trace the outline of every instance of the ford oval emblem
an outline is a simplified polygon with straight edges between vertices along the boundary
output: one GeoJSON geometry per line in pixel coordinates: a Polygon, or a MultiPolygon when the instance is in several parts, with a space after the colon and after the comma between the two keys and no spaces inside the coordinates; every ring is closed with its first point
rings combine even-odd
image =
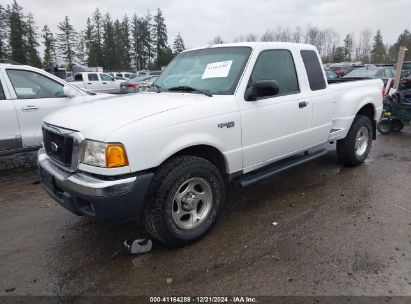
{"type": "Polygon", "coordinates": [[[50,147],[51,151],[56,152],[59,150],[59,146],[54,142],[50,142],[50,147]]]}

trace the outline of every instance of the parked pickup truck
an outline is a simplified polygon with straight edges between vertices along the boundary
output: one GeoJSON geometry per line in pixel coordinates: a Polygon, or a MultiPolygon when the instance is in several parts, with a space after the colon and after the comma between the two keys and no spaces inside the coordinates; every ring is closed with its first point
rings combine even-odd
{"type": "Polygon", "coordinates": [[[99,95],[83,91],[59,78],[44,71],[33,67],[24,65],[0,63],[0,156],[26,151],[39,149],[42,143],[42,119],[48,114],[59,109],[105,97],[103,94],[99,95]]]}
{"type": "MultiPolygon", "coordinates": [[[[89,90],[96,93],[120,93],[122,84],[127,85],[125,80],[117,80],[105,73],[89,72],[81,72],[74,75],[74,81],[71,83],[79,88],[89,90]]],[[[125,85],[124,89],[128,89],[125,85]]]]}
{"type": "Polygon", "coordinates": [[[376,134],[376,122],[382,114],[382,80],[366,80],[328,84],[317,50],[312,45],[283,43],[239,43],[208,46],[183,52],[172,61],[154,83],[157,92],[144,93],[138,96],[129,95],[106,101],[74,107],[55,113],[44,119],[44,149],[39,151],[38,162],[44,188],[57,202],[75,214],[100,219],[128,219],[143,216],[146,228],[153,237],[170,246],[182,245],[196,240],[213,226],[222,208],[226,182],[234,182],[244,187],[325,154],[324,144],[336,141],[338,158],[344,165],[353,166],[361,164],[367,157],[376,134]]]}

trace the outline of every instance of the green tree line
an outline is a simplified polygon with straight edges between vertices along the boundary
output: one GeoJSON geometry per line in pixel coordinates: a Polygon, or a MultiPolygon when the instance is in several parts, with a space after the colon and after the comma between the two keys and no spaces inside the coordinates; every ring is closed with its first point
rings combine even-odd
{"type": "Polygon", "coordinates": [[[84,29],[78,30],[71,24],[69,16],[65,16],[64,20],[59,23],[57,33],[53,33],[46,24],[40,33],[31,13],[25,15],[21,6],[14,0],[12,4],[4,7],[0,4],[0,58],[9,59],[23,64],[27,64],[38,67],[51,67],[64,64],[70,68],[77,64],[103,68],[110,71],[126,71],[148,69],[159,69],[169,63],[173,57],[185,49],[183,38],[180,33],[176,37],[171,47],[168,43],[168,35],[164,15],[159,8],[153,16],[149,10],[145,16],[139,16],[135,13],[129,18],[126,14],[121,20],[117,19],[113,20],[109,13],[104,14],[97,8],[87,20],[84,29]],[[42,59],[39,52],[40,43],[44,51],[42,59]]]}

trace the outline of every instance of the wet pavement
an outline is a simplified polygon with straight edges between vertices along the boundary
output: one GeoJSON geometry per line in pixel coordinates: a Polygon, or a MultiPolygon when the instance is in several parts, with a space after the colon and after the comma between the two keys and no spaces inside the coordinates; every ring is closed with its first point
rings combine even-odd
{"type": "Polygon", "coordinates": [[[366,163],[357,168],[346,168],[337,163],[335,152],[299,168],[245,189],[230,187],[225,208],[218,224],[202,240],[188,247],[170,250],[155,242],[151,253],[138,256],[128,256],[111,259],[113,252],[125,239],[145,237],[145,233],[140,223],[99,223],[72,215],[49,198],[37,182],[35,162],[35,154],[31,153],[0,159],[0,295],[236,295],[240,294],[253,295],[411,295],[411,129],[407,128],[404,132],[387,136],[379,136],[366,163]]]}

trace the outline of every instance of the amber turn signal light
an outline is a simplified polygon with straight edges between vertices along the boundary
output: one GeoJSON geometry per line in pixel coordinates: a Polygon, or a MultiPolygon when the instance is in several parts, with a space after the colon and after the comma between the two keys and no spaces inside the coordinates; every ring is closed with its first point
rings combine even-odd
{"type": "Polygon", "coordinates": [[[123,145],[121,144],[108,144],[106,147],[106,167],[108,168],[112,168],[126,166],[128,165],[128,161],[125,149],[123,145]]]}

